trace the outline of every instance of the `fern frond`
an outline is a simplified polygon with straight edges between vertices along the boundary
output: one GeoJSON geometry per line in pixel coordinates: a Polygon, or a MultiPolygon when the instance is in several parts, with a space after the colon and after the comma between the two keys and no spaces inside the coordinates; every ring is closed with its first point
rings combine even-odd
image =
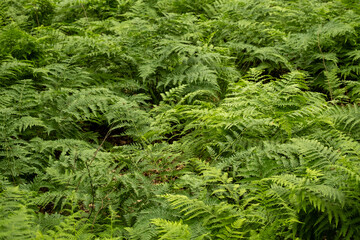
{"type": "Polygon", "coordinates": [[[23,239],[25,238],[30,239],[34,238],[36,233],[36,229],[34,229],[34,219],[30,209],[27,208],[26,203],[24,197],[24,192],[20,191],[18,187],[8,187],[5,191],[0,194],[1,198],[0,199],[1,204],[0,209],[0,227],[2,230],[0,234],[0,238],[7,239],[10,235],[12,239],[23,239]]]}
{"type": "Polygon", "coordinates": [[[191,236],[187,225],[182,223],[181,221],[177,222],[173,222],[162,219],[152,219],[151,223],[157,226],[157,230],[160,234],[160,238],[158,239],[168,240],[175,239],[179,240],[186,239],[191,239],[191,236]]]}

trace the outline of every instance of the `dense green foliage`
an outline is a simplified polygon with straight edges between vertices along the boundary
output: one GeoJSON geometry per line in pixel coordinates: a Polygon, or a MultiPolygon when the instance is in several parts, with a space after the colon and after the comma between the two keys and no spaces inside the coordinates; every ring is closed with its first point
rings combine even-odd
{"type": "Polygon", "coordinates": [[[360,4],[358,0],[69,0],[1,0],[0,8],[0,239],[179,239],[302,239],[307,240],[360,239],[360,4]]]}

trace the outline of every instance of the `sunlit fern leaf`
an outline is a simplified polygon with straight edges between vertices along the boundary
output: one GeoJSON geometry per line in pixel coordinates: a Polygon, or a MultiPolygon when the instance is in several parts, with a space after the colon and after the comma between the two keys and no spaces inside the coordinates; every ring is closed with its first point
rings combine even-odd
{"type": "Polygon", "coordinates": [[[166,240],[176,239],[177,240],[182,240],[191,239],[191,235],[188,229],[188,225],[182,223],[182,221],[176,222],[169,221],[162,219],[152,219],[151,223],[155,225],[156,225],[158,233],[160,234],[159,239],[166,240]]]}
{"type": "Polygon", "coordinates": [[[331,148],[329,148],[325,146],[319,142],[314,140],[300,139],[292,139],[292,140],[297,148],[302,157],[301,159],[302,163],[302,164],[316,168],[322,169],[333,163],[337,162],[341,157],[341,154],[331,148]]]}
{"type": "Polygon", "coordinates": [[[35,237],[36,232],[36,228],[34,228],[34,222],[33,216],[30,209],[27,208],[25,199],[24,198],[24,192],[20,191],[18,187],[7,187],[5,191],[0,194],[1,196],[0,200],[1,204],[0,209],[0,227],[1,231],[0,234],[0,238],[5,239],[11,238],[12,239],[31,239],[35,237]]]}
{"type": "Polygon", "coordinates": [[[332,116],[333,120],[334,123],[336,128],[343,131],[353,137],[357,138],[358,136],[358,130],[360,126],[359,124],[360,122],[359,117],[358,117],[360,113],[359,108],[355,105],[348,105],[344,107],[338,106],[336,106],[331,108],[324,114],[325,116],[329,115],[332,116]]]}
{"type": "Polygon", "coordinates": [[[32,66],[30,62],[25,61],[21,61],[13,58],[9,58],[1,63],[0,70],[0,79],[2,79],[2,86],[8,86],[8,84],[12,84],[27,72],[31,72],[31,68],[32,66]],[[4,84],[7,83],[6,85],[4,84]]]}
{"type": "Polygon", "coordinates": [[[50,214],[46,213],[44,214],[39,214],[35,220],[35,221],[39,226],[39,230],[44,233],[50,230],[52,230],[64,220],[64,216],[61,215],[56,213],[54,214],[50,214]]]}

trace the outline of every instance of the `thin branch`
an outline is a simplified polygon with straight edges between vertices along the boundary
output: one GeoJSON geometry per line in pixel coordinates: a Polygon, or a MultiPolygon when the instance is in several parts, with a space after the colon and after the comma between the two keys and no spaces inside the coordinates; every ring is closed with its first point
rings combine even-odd
{"type": "Polygon", "coordinates": [[[112,130],[114,124],[113,123],[110,127],[110,128],[103,139],[101,143],[97,149],[94,153],[94,155],[90,161],[89,164],[90,166],[92,163],[95,159],[97,154],[105,142],[106,140],[109,136],[112,130]]]}
{"type": "Polygon", "coordinates": [[[96,212],[92,225],[92,230],[93,228],[95,223],[98,215],[100,212],[104,207],[104,199],[106,199],[113,191],[117,189],[115,186],[105,197],[101,199],[101,206],[97,212],[96,212]]]}
{"type": "Polygon", "coordinates": [[[92,198],[91,208],[90,213],[88,217],[88,219],[90,218],[92,214],[95,207],[95,192],[93,184],[92,175],[91,177],[90,167],[92,163],[95,159],[97,155],[97,154],[105,142],[106,140],[109,136],[112,130],[114,124],[113,123],[110,127],[110,128],[107,133],[103,139],[101,143],[94,153],[93,157],[92,158],[89,162],[85,161],[85,163],[90,181],[91,190],[92,198]]]}
{"type": "Polygon", "coordinates": [[[95,207],[95,193],[93,183],[92,177],[90,171],[89,165],[85,160],[85,163],[87,170],[90,181],[91,190],[92,198],[91,208],[90,213],[88,217],[88,219],[90,218],[92,214],[95,207]]]}

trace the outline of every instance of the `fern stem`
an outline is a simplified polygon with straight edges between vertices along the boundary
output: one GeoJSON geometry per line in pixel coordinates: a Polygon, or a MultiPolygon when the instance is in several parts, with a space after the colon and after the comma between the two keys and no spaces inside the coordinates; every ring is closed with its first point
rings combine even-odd
{"type": "Polygon", "coordinates": [[[149,90],[149,92],[153,100],[155,105],[159,104],[160,101],[156,95],[152,87],[150,87],[149,90]]]}
{"type": "MultiPolygon", "coordinates": [[[[325,62],[325,58],[320,45],[320,41],[319,32],[317,35],[318,45],[318,47],[322,57],[322,61],[324,66],[325,71],[328,72],[328,70],[325,62]]],[[[331,102],[333,99],[333,95],[332,91],[333,93],[331,86],[330,81],[331,80],[327,79],[329,91],[331,102]]]]}
{"type": "Polygon", "coordinates": [[[86,10],[83,4],[80,2],[80,4],[84,12],[84,16],[85,16],[87,23],[88,21],[88,19],[86,10]]]}
{"type": "Polygon", "coordinates": [[[36,8],[35,14],[38,27],[40,26],[38,15],[38,12],[36,8]]]}

